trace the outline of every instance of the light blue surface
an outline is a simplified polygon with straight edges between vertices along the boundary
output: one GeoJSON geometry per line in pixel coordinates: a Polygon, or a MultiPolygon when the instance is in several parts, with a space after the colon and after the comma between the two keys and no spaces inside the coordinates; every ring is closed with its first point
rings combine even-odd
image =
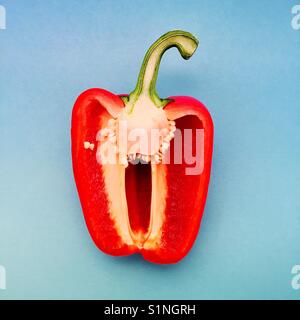
{"type": "Polygon", "coordinates": [[[292,266],[300,263],[300,33],[291,28],[291,9],[298,1],[207,0],[203,1],[76,1],[0,0],[7,10],[7,29],[0,32],[0,265],[5,266],[7,273],[7,291],[0,290],[0,299],[15,298],[103,298],[154,299],[277,298],[300,299],[300,292],[291,288],[292,266]],[[95,248],[85,226],[73,179],[70,154],[70,117],[73,103],[79,93],[88,88],[98,86],[116,93],[129,92],[134,86],[143,56],[150,44],[163,33],[173,29],[181,29],[193,32],[200,40],[199,49],[190,61],[185,62],[174,48],[164,56],[158,82],[158,91],[162,97],[173,95],[189,95],[198,98],[208,106],[215,122],[215,148],[211,184],[201,231],[193,248],[187,258],[178,265],[160,266],[149,264],[137,256],[126,258],[113,258],[103,254],[95,248]]]}

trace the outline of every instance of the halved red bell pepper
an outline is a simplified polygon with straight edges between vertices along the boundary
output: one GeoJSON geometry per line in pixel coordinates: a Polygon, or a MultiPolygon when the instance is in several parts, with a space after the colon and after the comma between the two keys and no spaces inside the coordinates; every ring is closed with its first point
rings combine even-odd
{"type": "Polygon", "coordinates": [[[213,123],[209,112],[202,103],[191,97],[170,97],[162,100],[157,94],[155,87],[161,57],[166,50],[172,47],[177,47],[184,59],[189,59],[197,48],[198,42],[194,36],[184,31],[177,30],[166,33],[151,46],[144,59],[135,90],[129,95],[116,95],[102,89],[90,89],[80,95],[75,104],[72,116],[72,154],[74,175],[86,223],[91,236],[99,249],[108,254],[117,256],[141,253],[146,260],[156,263],[176,263],[188,253],[194,242],[200,226],[207,195],[210,176],[213,146],[213,123]],[[192,168],[191,161],[178,161],[178,154],[185,154],[184,148],[194,155],[195,164],[192,168]],[[143,129],[146,139],[141,143],[134,143],[130,133],[143,129]],[[155,141],[152,131],[157,134],[155,141]]]}

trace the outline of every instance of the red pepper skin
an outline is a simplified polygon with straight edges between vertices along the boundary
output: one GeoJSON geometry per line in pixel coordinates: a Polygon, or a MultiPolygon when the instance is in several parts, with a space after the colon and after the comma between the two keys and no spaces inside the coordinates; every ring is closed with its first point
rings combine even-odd
{"type": "MultiPolygon", "coordinates": [[[[143,250],[142,254],[145,259],[154,263],[161,263],[165,264],[176,263],[185,257],[191,249],[199,230],[205,206],[210,178],[213,149],[214,127],[211,116],[205,105],[193,98],[181,96],[167,98],[173,101],[164,108],[169,118],[173,120],[177,119],[180,121],[185,116],[193,116],[200,120],[204,133],[204,166],[201,174],[194,176],[185,174],[186,165],[184,164],[175,166],[171,163],[168,167],[168,178],[169,190],[166,209],[166,222],[163,231],[162,243],[165,244],[157,250],[143,250]],[[175,182],[176,186],[172,186],[175,182]]],[[[176,127],[182,129],[186,128],[186,123],[181,123],[181,127],[178,122],[176,127]]],[[[188,126],[191,128],[196,128],[197,124],[188,126]]],[[[173,146],[171,144],[171,155],[173,146]]]]}
{"type": "MultiPolygon", "coordinates": [[[[204,128],[204,168],[201,174],[196,176],[188,176],[184,174],[185,165],[175,166],[171,164],[168,167],[167,179],[168,183],[168,194],[165,213],[166,219],[163,228],[162,245],[154,250],[138,249],[135,245],[129,246],[124,244],[115,229],[114,224],[108,213],[108,202],[101,170],[101,165],[96,160],[95,154],[87,152],[82,147],[83,141],[89,141],[96,145],[96,135],[101,127],[101,117],[109,117],[114,116],[120,112],[124,106],[122,99],[118,96],[102,89],[90,89],[81,94],[76,101],[72,115],[72,154],[74,175],[86,223],[90,234],[97,247],[105,253],[115,256],[129,255],[138,252],[142,254],[145,260],[160,264],[175,263],[181,260],[190,250],[198,233],[206,201],[210,176],[213,147],[213,124],[211,116],[205,106],[194,98],[186,97],[170,97],[171,102],[164,108],[170,120],[176,119],[180,122],[186,116],[194,116],[195,123],[191,124],[192,128],[204,128]]],[[[186,122],[182,121],[176,127],[185,126],[186,122]]]]}
{"type": "Polygon", "coordinates": [[[105,253],[116,256],[127,255],[136,252],[136,248],[128,246],[122,242],[114,227],[114,224],[109,215],[107,195],[104,190],[105,189],[103,177],[101,173],[101,165],[96,160],[95,154],[87,152],[82,146],[84,141],[89,141],[97,145],[96,137],[97,133],[101,127],[101,117],[105,116],[110,117],[120,111],[124,106],[123,101],[117,96],[105,90],[99,89],[90,89],[81,94],[78,98],[74,106],[72,114],[71,135],[72,152],[73,170],[78,192],[86,223],[90,234],[97,247],[105,253]]]}

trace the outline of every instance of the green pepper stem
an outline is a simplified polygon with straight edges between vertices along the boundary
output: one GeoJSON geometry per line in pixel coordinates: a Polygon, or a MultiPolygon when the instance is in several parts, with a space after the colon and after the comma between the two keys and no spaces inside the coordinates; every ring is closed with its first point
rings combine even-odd
{"type": "Polygon", "coordinates": [[[175,30],[167,33],[162,36],[154,43],[152,45],[147,52],[144,58],[135,89],[129,96],[129,100],[133,105],[140,95],[148,95],[157,107],[163,107],[169,100],[159,98],[159,97],[156,91],[156,83],[161,59],[164,53],[171,47],[176,47],[179,51],[182,57],[187,60],[193,55],[198,45],[198,40],[191,34],[187,32],[179,30],[175,30]]]}

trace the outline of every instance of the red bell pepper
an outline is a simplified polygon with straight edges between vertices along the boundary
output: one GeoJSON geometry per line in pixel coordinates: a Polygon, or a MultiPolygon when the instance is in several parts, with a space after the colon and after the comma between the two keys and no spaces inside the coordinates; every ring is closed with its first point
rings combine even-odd
{"type": "Polygon", "coordinates": [[[130,95],[116,95],[102,89],[90,89],[80,95],[75,104],[72,116],[72,154],[74,175],[86,223],[91,236],[99,249],[108,254],[118,256],[140,253],[147,261],[164,264],[178,262],[189,252],[196,238],[200,225],[207,196],[211,167],[213,144],[213,123],[209,112],[202,103],[193,98],[180,96],[162,99],[157,95],[155,87],[161,58],[165,51],[172,47],[176,47],[184,59],[189,59],[197,48],[198,40],[189,33],[177,30],[166,33],[151,46],[145,56],[136,87],[130,95]],[[191,161],[178,161],[178,154],[183,153],[185,148],[195,155],[196,173],[189,174],[191,168],[191,161]],[[140,129],[147,135],[141,144],[133,143],[131,133],[136,132],[140,129]],[[190,141],[182,143],[182,139],[189,136],[190,141]],[[181,138],[181,144],[176,142],[176,137],[181,138]],[[201,141],[196,139],[201,131],[201,141]],[[152,131],[157,134],[155,140],[152,131]],[[200,148],[200,154],[196,152],[200,148]]]}

